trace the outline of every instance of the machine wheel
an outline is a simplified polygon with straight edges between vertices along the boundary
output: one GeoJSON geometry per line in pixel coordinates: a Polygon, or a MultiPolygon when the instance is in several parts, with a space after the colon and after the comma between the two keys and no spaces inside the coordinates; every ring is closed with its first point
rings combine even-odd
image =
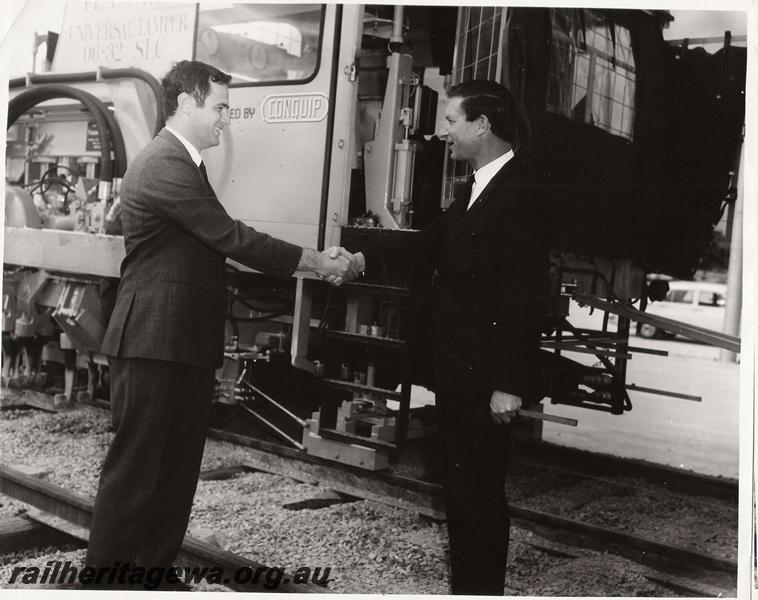
{"type": "Polygon", "coordinates": [[[655,326],[648,324],[644,323],[640,323],[638,326],[637,331],[640,336],[644,338],[650,339],[656,337],[658,330],[655,326]]]}

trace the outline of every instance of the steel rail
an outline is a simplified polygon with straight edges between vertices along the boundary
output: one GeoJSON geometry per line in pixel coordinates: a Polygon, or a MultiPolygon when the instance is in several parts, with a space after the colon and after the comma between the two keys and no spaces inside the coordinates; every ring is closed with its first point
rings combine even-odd
{"type": "MultiPolygon", "coordinates": [[[[249,450],[248,467],[332,489],[337,492],[398,506],[438,520],[443,520],[442,487],[436,484],[390,474],[367,471],[333,463],[286,448],[280,453],[271,453],[272,444],[261,443],[251,438],[218,430],[211,430],[213,437],[233,443],[245,445],[249,450]]],[[[737,568],[736,561],[660,542],[636,535],[609,529],[511,504],[511,516],[526,528],[538,531],[541,536],[561,542],[602,551],[612,549],[613,553],[641,564],[656,566],[666,565],[678,573],[704,569],[736,576],[737,568]]]]}
{"type": "Polygon", "coordinates": [[[648,482],[659,485],[668,491],[693,496],[705,496],[727,500],[736,504],[738,500],[738,480],[729,478],[704,475],[642,460],[617,457],[543,442],[527,442],[521,441],[513,444],[510,454],[511,460],[589,477],[613,477],[623,476],[643,479],[648,482]]]}
{"type": "MultiPolygon", "coordinates": [[[[223,568],[223,585],[242,592],[325,593],[327,589],[314,584],[301,584],[291,583],[285,577],[274,591],[266,586],[265,577],[254,581],[248,580],[260,569],[266,571],[268,567],[216,547],[186,535],[177,559],[189,567],[198,567],[223,568]],[[248,583],[240,583],[236,581],[237,575],[244,573],[248,583]],[[252,576],[247,578],[248,573],[252,576]]],[[[90,528],[94,503],[92,498],[78,494],[28,475],[5,465],[0,465],[0,492],[86,530],[90,528]]]]}
{"type": "MultiPolygon", "coordinates": [[[[644,479],[669,491],[688,495],[714,497],[736,502],[738,497],[738,481],[733,479],[703,475],[641,460],[621,458],[542,442],[513,442],[510,452],[510,460],[584,476],[624,476],[644,479]]],[[[370,471],[312,456],[278,444],[218,429],[209,429],[209,437],[248,447],[261,470],[274,469],[282,469],[305,474],[310,470],[320,474],[323,468],[325,476],[335,479],[334,472],[341,472],[350,485],[359,489],[363,486],[375,490],[380,494],[396,497],[402,502],[415,502],[419,493],[434,495],[439,486],[431,482],[382,471],[370,471]],[[397,490],[405,489],[407,493],[401,494],[397,490]]],[[[434,507],[441,515],[443,510],[440,502],[434,507]]]]}
{"type": "Polygon", "coordinates": [[[734,576],[736,586],[737,566],[736,561],[681,547],[655,541],[645,537],[606,528],[543,512],[510,505],[511,516],[523,527],[552,540],[605,552],[609,551],[614,554],[627,558],[637,563],[664,569],[672,568],[678,573],[684,569],[695,573],[699,568],[722,572],[734,576]]]}

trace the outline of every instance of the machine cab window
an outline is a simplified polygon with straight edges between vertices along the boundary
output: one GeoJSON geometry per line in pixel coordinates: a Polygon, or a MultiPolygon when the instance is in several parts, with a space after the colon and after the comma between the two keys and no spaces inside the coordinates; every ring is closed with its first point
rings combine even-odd
{"type": "Polygon", "coordinates": [[[589,10],[575,9],[551,9],[552,41],[547,97],[547,110],[589,124],[631,141],[633,136],[634,102],[636,79],[636,71],[629,29],[600,14],[589,10]]]}
{"type": "Polygon", "coordinates": [[[305,82],[313,78],[317,71],[320,52],[324,10],[322,5],[252,4],[221,4],[207,3],[200,4],[195,52],[195,59],[210,63],[233,76],[232,84],[287,83],[305,82]]]}

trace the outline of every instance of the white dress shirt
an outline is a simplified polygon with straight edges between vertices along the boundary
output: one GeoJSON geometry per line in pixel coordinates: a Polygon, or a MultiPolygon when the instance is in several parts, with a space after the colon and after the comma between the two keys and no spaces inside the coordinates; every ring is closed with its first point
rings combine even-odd
{"type": "Polygon", "coordinates": [[[486,187],[494,176],[514,157],[514,153],[512,149],[494,160],[474,171],[474,182],[467,210],[471,207],[481,193],[486,187]]]}
{"type": "Polygon", "coordinates": [[[166,129],[178,138],[178,139],[185,147],[188,151],[191,157],[195,164],[199,167],[202,160],[200,153],[195,146],[173,128],[166,126],[166,129]]]}

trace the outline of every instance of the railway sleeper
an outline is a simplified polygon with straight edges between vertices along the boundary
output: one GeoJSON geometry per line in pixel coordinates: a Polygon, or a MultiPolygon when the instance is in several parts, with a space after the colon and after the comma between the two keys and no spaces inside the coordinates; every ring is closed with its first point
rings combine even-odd
{"type": "Polygon", "coordinates": [[[291,510],[318,509],[326,508],[333,505],[351,503],[362,499],[355,496],[334,491],[335,490],[326,490],[314,496],[282,505],[284,509],[291,510]]]}

